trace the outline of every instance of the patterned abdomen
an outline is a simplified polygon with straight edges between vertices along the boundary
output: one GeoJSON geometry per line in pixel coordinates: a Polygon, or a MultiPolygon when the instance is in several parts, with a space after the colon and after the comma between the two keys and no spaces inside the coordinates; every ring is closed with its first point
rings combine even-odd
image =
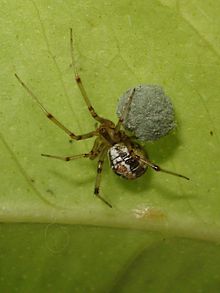
{"type": "Polygon", "coordinates": [[[129,151],[128,147],[124,144],[123,143],[119,143],[114,145],[109,149],[108,153],[111,166],[112,170],[118,175],[124,177],[122,178],[131,179],[135,179],[139,177],[145,173],[147,169],[147,166],[138,158],[140,157],[144,158],[144,154],[140,151],[140,149],[136,147],[132,147],[132,151],[129,151]]]}

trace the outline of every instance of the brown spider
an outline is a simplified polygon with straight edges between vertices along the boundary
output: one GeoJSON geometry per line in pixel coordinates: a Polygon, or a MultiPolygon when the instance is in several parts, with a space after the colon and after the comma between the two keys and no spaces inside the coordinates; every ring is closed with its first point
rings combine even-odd
{"type": "Polygon", "coordinates": [[[84,140],[96,136],[95,142],[91,151],[87,153],[64,157],[45,154],[41,154],[42,156],[52,158],[68,161],[74,160],[80,158],[88,158],[92,160],[98,158],[97,174],[95,183],[94,194],[112,209],[112,205],[102,197],[99,193],[100,184],[103,165],[107,152],[108,154],[112,170],[118,175],[128,179],[135,179],[144,174],[149,166],[156,171],[160,171],[183,178],[189,180],[189,178],[180,174],[160,168],[159,166],[151,162],[139,144],[135,142],[122,130],[122,124],[128,112],[135,90],[135,89],[132,90],[129,98],[121,116],[116,124],[109,120],[101,117],[98,115],[92,106],[85,90],[80,77],[75,66],[73,44],[73,36],[72,29],[70,29],[70,46],[72,62],[74,68],[75,80],[84,99],[90,113],[95,120],[99,122],[99,126],[95,130],[85,134],[77,135],[68,129],[61,123],[50,113],[45,108],[34,94],[16,73],[15,76],[19,82],[36,102],[48,118],[59,127],[68,134],[71,139],[78,140],[84,140]]]}

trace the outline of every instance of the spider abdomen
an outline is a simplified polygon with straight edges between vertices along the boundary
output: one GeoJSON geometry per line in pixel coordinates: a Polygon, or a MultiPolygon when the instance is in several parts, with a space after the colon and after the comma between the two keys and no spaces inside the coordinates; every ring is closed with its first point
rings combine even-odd
{"type": "Polygon", "coordinates": [[[135,179],[139,177],[145,173],[147,169],[147,166],[140,160],[138,156],[141,155],[142,158],[144,154],[140,153],[140,150],[136,148],[132,148],[132,151],[129,151],[128,147],[124,144],[123,143],[119,143],[114,145],[109,149],[108,153],[111,166],[112,170],[118,175],[124,177],[122,178],[131,179],[135,179]]]}

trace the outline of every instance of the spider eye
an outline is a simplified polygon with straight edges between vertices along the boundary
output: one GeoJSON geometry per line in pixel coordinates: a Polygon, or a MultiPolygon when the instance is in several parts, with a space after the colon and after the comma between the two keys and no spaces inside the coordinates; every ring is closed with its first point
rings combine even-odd
{"type": "Polygon", "coordinates": [[[101,133],[105,133],[106,132],[105,128],[101,128],[100,131],[101,133]]]}

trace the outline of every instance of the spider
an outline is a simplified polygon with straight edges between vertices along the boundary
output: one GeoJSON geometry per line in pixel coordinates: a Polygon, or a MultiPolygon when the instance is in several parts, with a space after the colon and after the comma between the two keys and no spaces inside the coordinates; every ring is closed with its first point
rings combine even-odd
{"type": "Polygon", "coordinates": [[[92,105],[84,87],[80,76],[77,71],[74,58],[73,35],[72,29],[70,29],[70,47],[73,70],[74,70],[74,77],[79,89],[91,115],[98,123],[96,129],[88,133],[80,135],[75,134],[67,128],[60,122],[49,112],[47,110],[30,89],[15,72],[15,76],[20,84],[37,103],[48,119],[50,120],[65,132],[66,132],[69,137],[74,140],[82,140],[96,137],[94,144],[91,151],[87,153],[64,157],[46,154],[41,154],[42,156],[66,161],[66,162],[81,158],[98,159],[97,172],[95,183],[94,194],[107,205],[112,209],[112,205],[104,198],[100,194],[100,189],[101,175],[105,158],[108,154],[112,170],[118,175],[126,179],[133,180],[143,175],[149,167],[156,171],[160,171],[183,178],[189,180],[189,178],[185,176],[162,168],[150,161],[147,155],[142,148],[133,138],[128,136],[122,128],[124,119],[128,113],[135,90],[135,87],[131,92],[127,102],[124,108],[121,116],[116,124],[109,120],[98,115],[92,105]]]}

